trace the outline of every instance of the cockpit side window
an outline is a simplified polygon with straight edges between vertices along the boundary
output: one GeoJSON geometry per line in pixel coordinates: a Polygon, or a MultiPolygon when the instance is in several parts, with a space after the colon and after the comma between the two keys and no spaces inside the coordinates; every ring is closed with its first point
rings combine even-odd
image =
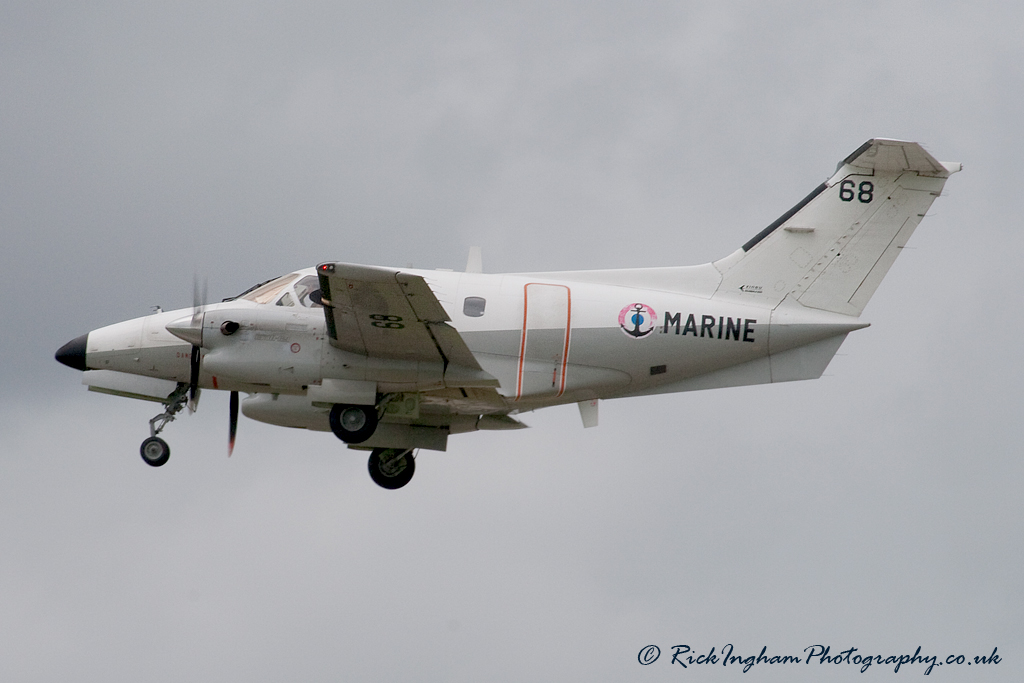
{"type": "Polygon", "coordinates": [[[302,306],[310,308],[318,308],[322,307],[319,294],[320,290],[319,279],[316,275],[310,275],[303,278],[296,283],[294,289],[299,301],[302,306]]]}
{"type": "Polygon", "coordinates": [[[299,278],[299,274],[290,274],[276,279],[257,288],[242,298],[252,301],[259,304],[266,304],[272,302],[277,295],[287,286],[299,278]]]}
{"type": "Polygon", "coordinates": [[[290,292],[286,291],[277,302],[277,306],[282,306],[291,307],[295,306],[294,298],[290,292]]]}

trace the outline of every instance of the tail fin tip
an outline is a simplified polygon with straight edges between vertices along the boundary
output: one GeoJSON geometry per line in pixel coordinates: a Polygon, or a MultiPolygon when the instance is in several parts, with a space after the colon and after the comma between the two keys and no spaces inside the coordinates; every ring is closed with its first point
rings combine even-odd
{"type": "Polygon", "coordinates": [[[927,177],[946,177],[961,170],[961,164],[953,162],[940,162],[923,148],[920,143],[886,138],[873,138],[866,142],[837,165],[836,173],[840,174],[845,166],[876,172],[889,173],[897,173],[912,171],[927,177]]]}

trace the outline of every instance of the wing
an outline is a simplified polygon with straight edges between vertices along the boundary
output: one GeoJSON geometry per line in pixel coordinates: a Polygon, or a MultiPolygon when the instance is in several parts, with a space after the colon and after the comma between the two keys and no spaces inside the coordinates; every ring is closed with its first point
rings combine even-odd
{"type": "Polygon", "coordinates": [[[330,343],[339,349],[367,356],[423,362],[443,362],[445,382],[448,387],[498,387],[498,380],[482,370],[469,348],[456,330],[447,323],[451,320],[423,277],[386,268],[339,263],[325,263],[317,267],[330,343]]]}

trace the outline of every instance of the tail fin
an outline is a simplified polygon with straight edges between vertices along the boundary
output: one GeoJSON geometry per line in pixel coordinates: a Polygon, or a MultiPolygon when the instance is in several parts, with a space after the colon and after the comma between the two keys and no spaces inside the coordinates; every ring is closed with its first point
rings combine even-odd
{"type": "Polygon", "coordinates": [[[840,163],[834,176],[733,254],[712,264],[723,276],[716,296],[773,305],[788,296],[809,307],[858,317],[897,256],[951,174],[961,170],[960,164],[938,162],[917,143],[873,138],[840,163]]]}

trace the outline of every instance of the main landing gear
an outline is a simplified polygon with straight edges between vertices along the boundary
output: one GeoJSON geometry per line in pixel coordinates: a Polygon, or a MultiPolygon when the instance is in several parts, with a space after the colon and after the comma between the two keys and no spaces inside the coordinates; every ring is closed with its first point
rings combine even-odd
{"type": "Polygon", "coordinates": [[[167,443],[157,436],[167,424],[175,419],[177,414],[186,406],[188,399],[189,385],[180,381],[176,388],[163,402],[165,408],[164,412],[152,418],[149,422],[150,426],[151,436],[143,441],[140,448],[140,454],[144,462],[153,467],[164,466],[170,457],[170,449],[167,443]]]}
{"type": "Polygon", "coordinates": [[[378,425],[378,411],[375,405],[357,405],[335,404],[330,411],[329,419],[331,430],[338,438],[347,443],[356,444],[364,442],[372,436],[378,425]]]}
{"type": "MultiPolygon", "coordinates": [[[[348,444],[360,444],[370,439],[376,431],[380,415],[390,398],[386,396],[380,406],[366,405],[334,404],[329,415],[329,422],[332,432],[341,440],[348,444]]],[[[368,461],[369,474],[374,482],[385,489],[398,489],[409,483],[415,473],[415,461],[412,449],[402,448],[373,448],[368,461]]]]}
{"type": "Polygon", "coordinates": [[[368,463],[368,468],[370,476],[375,483],[386,489],[398,489],[409,483],[415,473],[415,459],[412,449],[390,448],[376,448],[371,453],[368,463]]]}

